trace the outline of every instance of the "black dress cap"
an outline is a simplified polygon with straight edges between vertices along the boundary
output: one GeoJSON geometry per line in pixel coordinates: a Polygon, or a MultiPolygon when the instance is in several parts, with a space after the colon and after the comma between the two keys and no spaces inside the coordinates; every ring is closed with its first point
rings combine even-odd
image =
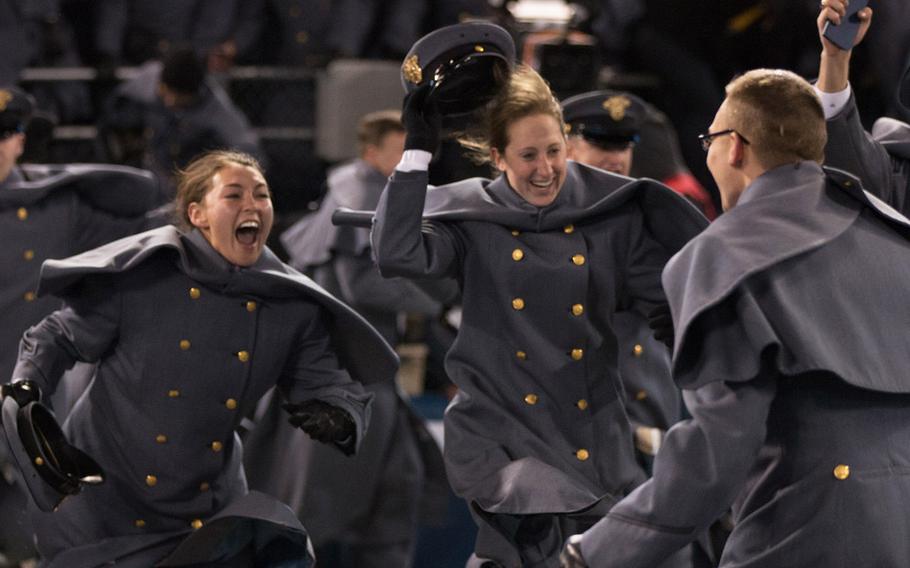
{"type": "Polygon", "coordinates": [[[486,22],[467,22],[440,28],[424,36],[415,43],[407,54],[401,67],[402,83],[407,93],[428,82],[432,88],[427,100],[434,102],[442,116],[449,117],[467,114],[486,104],[506,81],[515,59],[515,47],[511,35],[500,26],[486,22]]]}
{"type": "Polygon", "coordinates": [[[646,104],[634,95],[618,91],[603,90],[576,95],[561,102],[569,135],[580,135],[593,144],[606,148],[627,145],[638,140],[640,129],[647,112],[646,104]]]}

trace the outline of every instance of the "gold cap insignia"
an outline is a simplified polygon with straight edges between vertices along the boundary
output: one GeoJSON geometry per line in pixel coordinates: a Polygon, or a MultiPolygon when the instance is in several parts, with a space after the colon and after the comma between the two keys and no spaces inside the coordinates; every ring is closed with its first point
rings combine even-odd
{"type": "Polygon", "coordinates": [[[405,79],[406,80],[416,85],[420,83],[422,79],[422,71],[419,63],[418,56],[415,54],[405,59],[402,65],[402,72],[405,79]]]}
{"type": "Polygon", "coordinates": [[[627,108],[632,105],[628,97],[624,96],[611,96],[602,103],[603,108],[608,111],[611,118],[615,121],[621,121],[625,116],[627,108]]]}
{"type": "Polygon", "coordinates": [[[481,45],[475,45],[474,47],[474,51],[480,53],[481,53],[485,52],[485,48],[481,45]]]}
{"type": "Polygon", "coordinates": [[[13,94],[8,90],[4,89],[0,89],[0,112],[5,111],[8,103],[13,99],[13,94]]]}

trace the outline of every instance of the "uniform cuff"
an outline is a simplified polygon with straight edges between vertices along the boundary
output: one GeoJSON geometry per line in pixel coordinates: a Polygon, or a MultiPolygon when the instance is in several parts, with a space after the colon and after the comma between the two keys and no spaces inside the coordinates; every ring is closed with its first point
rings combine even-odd
{"type": "Polygon", "coordinates": [[[825,119],[828,120],[840,113],[848,103],[852,92],[849,83],[846,88],[840,91],[832,93],[822,91],[815,85],[812,86],[819,97],[823,108],[825,119]]]}
{"type": "Polygon", "coordinates": [[[428,171],[429,165],[433,154],[424,150],[413,149],[405,150],[401,160],[395,169],[402,172],[419,171],[428,171]]]}

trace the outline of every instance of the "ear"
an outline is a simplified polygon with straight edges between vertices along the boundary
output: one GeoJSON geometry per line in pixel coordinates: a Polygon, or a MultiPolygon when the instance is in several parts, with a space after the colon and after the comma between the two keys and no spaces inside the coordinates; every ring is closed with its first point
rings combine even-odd
{"type": "Polygon", "coordinates": [[[207,217],[207,210],[198,202],[193,202],[188,205],[187,212],[190,221],[193,226],[202,230],[207,230],[209,227],[209,223],[207,217]]]}
{"type": "Polygon", "coordinates": [[[733,138],[733,143],[729,145],[728,156],[728,161],[729,165],[735,168],[738,168],[742,166],[745,151],[743,142],[740,136],[734,132],[730,134],[733,138]]]}
{"type": "Polygon", "coordinates": [[[506,165],[500,152],[495,148],[491,148],[490,150],[492,162],[493,164],[499,171],[504,172],[506,171],[506,165]]]}

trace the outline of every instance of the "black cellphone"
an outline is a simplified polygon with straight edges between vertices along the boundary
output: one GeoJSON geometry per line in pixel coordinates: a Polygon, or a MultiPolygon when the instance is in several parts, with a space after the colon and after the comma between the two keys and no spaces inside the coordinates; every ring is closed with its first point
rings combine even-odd
{"type": "Polygon", "coordinates": [[[829,19],[825,24],[823,31],[823,36],[843,50],[848,51],[853,48],[854,39],[859,29],[860,23],[857,13],[868,4],[868,0],[851,0],[847,7],[846,12],[839,25],[835,25],[829,19]]]}

